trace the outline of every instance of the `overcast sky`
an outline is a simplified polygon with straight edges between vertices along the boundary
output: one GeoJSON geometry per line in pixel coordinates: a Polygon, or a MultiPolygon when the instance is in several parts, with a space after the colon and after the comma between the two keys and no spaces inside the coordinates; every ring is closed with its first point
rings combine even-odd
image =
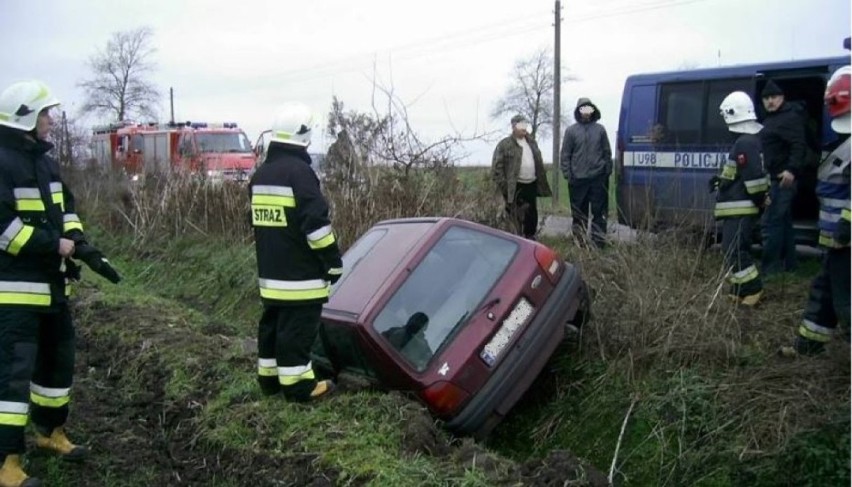
{"type": "MultiPolygon", "coordinates": [[[[428,139],[452,132],[508,131],[507,120],[490,120],[489,111],[508,85],[512,64],[542,47],[553,47],[553,0],[446,0],[412,1],[370,0],[247,1],[189,0],[0,0],[0,89],[20,79],[39,78],[51,86],[70,114],[75,114],[84,96],[76,84],[90,74],[85,61],[106,43],[112,32],[146,26],[153,28],[157,70],[152,79],[164,94],[160,110],[163,122],[169,118],[167,88],[174,87],[176,120],[239,122],[252,140],[267,126],[274,106],[288,100],[303,101],[324,117],[335,94],[348,108],[370,111],[373,73],[409,104],[412,126],[428,139]]],[[[572,107],[578,96],[588,96],[598,104],[611,139],[615,134],[623,82],[629,74],[694,67],[843,55],[842,39],[850,35],[850,0],[563,0],[562,71],[579,79],[563,85],[563,99],[572,107]]],[[[465,147],[468,164],[489,163],[493,142],[472,142],[465,147]]],[[[313,139],[315,150],[323,150],[330,141],[319,133],[313,139]]],[[[551,140],[539,141],[546,161],[551,160],[551,140]]]]}

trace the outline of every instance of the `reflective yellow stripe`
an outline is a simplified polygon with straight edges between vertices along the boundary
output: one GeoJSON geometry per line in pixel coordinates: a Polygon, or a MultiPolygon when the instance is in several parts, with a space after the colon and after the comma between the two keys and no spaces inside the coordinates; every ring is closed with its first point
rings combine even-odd
{"type": "Polygon", "coordinates": [[[38,394],[34,392],[30,392],[30,398],[31,402],[40,406],[51,408],[58,408],[64,406],[70,402],[70,396],[66,395],[61,397],[49,397],[38,394]]]}
{"type": "Polygon", "coordinates": [[[23,293],[5,292],[0,292],[0,304],[17,304],[24,305],[47,306],[51,305],[51,295],[44,295],[23,293]]]}
{"type": "Polygon", "coordinates": [[[294,281],[259,278],[260,293],[263,298],[276,300],[289,301],[319,299],[328,297],[330,288],[328,282],[322,279],[300,280],[294,281]]]}
{"type": "Polygon", "coordinates": [[[16,199],[16,211],[45,211],[45,207],[43,201],[40,199],[16,199]]]}
{"type": "Polygon", "coordinates": [[[848,221],[846,222],[852,221],[852,212],[850,212],[850,209],[846,208],[844,209],[843,209],[841,213],[841,217],[842,219],[848,221]]]}
{"type": "Polygon", "coordinates": [[[343,269],[341,268],[330,268],[327,272],[328,274],[333,275],[342,275],[343,271],[343,269]]]}
{"type": "Polygon", "coordinates": [[[803,325],[799,329],[799,335],[805,338],[815,341],[824,343],[829,342],[831,337],[818,333],[812,331],[803,325]]]}
{"type": "Polygon", "coordinates": [[[28,225],[24,225],[22,229],[18,233],[10,242],[6,251],[12,255],[18,255],[21,250],[31,237],[34,231],[34,227],[28,225]]]}
{"type": "Polygon", "coordinates": [[[755,215],[759,213],[759,209],[755,207],[749,208],[745,207],[743,208],[715,209],[714,214],[716,217],[737,216],[742,216],[755,215]]]}
{"type": "Polygon", "coordinates": [[[325,237],[319,240],[315,241],[308,240],[310,248],[316,250],[320,249],[325,248],[335,243],[336,241],[334,234],[330,233],[325,237]]]}
{"type": "Polygon", "coordinates": [[[288,301],[309,300],[327,298],[329,295],[329,287],[327,286],[321,289],[291,290],[284,290],[264,288],[260,288],[260,294],[262,298],[275,300],[288,301]]]}
{"type": "Polygon", "coordinates": [[[278,376],[277,363],[276,359],[262,358],[258,358],[258,375],[267,377],[268,376],[278,376]]]}
{"type": "Polygon", "coordinates": [[[0,413],[0,425],[15,426],[26,426],[28,419],[28,414],[0,413]]]}
{"type": "Polygon", "coordinates": [[[290,386],[304,380],[315,380],[315,375],[310,363],[305,366],[289,367],[279,367],[277,371],[279,376],[279,384],[286,386],[290,386]]]}
{"type": "Polygon", "coordinates": [[[76,230],[83,231],[83,227],[81,222],[77,221],[79,222],[65,222],[63,225],[63,232],[68,232],[74,230],[76,230]]]}
{"type": "Polygon", "coordinates": [[[260,205],[283,206],[287,208],[296,208],[296,198],[292,196],[285,196],[266,194],[255,194],[251,196],[251,205],[260,205]]]}
{"type": "Polygon", "coordinates": [[[723,168],[722,172],[720,176],[722,179],[733,180],[736,178],[736,166],[728,163],[723,168]]]}
{"type": "Polygon", "coordinates": [[[62,193],[58,193],[52,193],[52,199],[53,203],[59,205],[63,212],[64,210],[64,198],[62,193]]]}
{"type": "Polygon", "coordinates": [[[258,374],[259,376],[270,377],[277,376],[277,368],[275,367],[258,367],[258,374]]]}
{"type": "Polygon", "coordinates": [[[744,182],[746,189],[749,194],[754,194],[767,191],[769,188],[769,177],[762,177],[757,179],[744,182]]]}
{"type": "Polygon", "coordinates": [[[759,276],[757,268],[753,264],[745,269],[742,270],[731,275],[729,279],[732,284],[743,284],[755,279],[759,276]]]}
{"type": "Polygon", "coordinates": [[[819,245],[830,248],[838,248],[842,246],[830,235],[823,233],[821,233],[819,237],[819,245]]]}

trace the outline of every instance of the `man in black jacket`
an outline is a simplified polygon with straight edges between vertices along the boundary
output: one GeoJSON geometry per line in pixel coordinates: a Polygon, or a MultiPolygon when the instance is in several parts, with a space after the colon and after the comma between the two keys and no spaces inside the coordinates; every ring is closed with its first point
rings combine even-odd
{"type": "Polygon", "coordinates": [[[258,328],[258,380],[262,391],[266,396],[282,392],[289,401],[310,401],[324,396],[333,390],[335,384],[331,380],[318,381],[311,364],[310,351],[318,333],[322,306],[328,300],[330,287],[342,275],[342,261],[328,215],[328,206],[322,194],[307,151],[311,136],[312,116],[310,110],[302,104],[287,104],[280,108],[273,124],[265,161],[250,180],[251,214],[255,237],[260,291],[264,309],[258,328]]]}
{"type": "Polygon", "coordinates": [[[81,460],[88,454],[87,448],[71,443],[63,429],[67,418],[74,367],[74,329],[67,303],[68,278],[75,278],[79,270],[70,258],[80,258],[117,283],[118,275],[100,253],[85,242],[82,224],[74,208],[73,196],[61,179],[58,166],[47,154],[54,146],[46,140],[53,122],[48,111],[60,103],[39,80],[14,83],[0,94],[0,462],[0,487],[38,486],[41,481],[27,476],[20,465],[20,455],[25,451],[24,430],[29,418],[34,422],[37,447],[56,453],[66,460],[81,460]]]}
{"type": "Polygon", "coordinates": [[[764,215],[762,268],[765,275],[777,274],[782,271],[793,271],[796,266],[796,255],[792,216],[792,204],[797,190],[797,179],[801,176],[806,157],[806,139],[804,122],[799,114],[790,103],[786,103],[783,92],[774,81],[769,80],[761,92],[763,105],[767,113],[763,122],[764,129],[760,133],[764,156],[765,167],[769,175],[771,183],[769,197],[771,202],[764,215]]]}

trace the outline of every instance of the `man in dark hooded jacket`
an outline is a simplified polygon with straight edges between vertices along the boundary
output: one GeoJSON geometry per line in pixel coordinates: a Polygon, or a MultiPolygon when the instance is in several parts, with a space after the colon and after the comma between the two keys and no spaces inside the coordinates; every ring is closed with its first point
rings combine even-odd
{"type": "Polygon", "coordinates": [[[600,113],[596,106],[587,98],[579,98],[573,115],[577,123],[570,126],[565,132],[561,151],[560,162],[561,170],[569,185],[574,236],[580,242],[584,242],[588,224],[590,207],[592,216],[592,242],[599,247],[603,247],[606,239],[608,203],[608,182],[612,169],[612,153],[605,127],[598,123],[600,113]]]}
{"type": "Polygon", "coordinates": [[[797,189],[797,179],[801,177],[806,157],[806,139],[804,121],[793,105],[785,101],[783,92],[774,81],[769,80],[761,92],[762,101],[766,114],[763,124],[764,128],[760,133],[766,171],[769,175],[771,183],[769,197],[771,202],[764,215],[762,268],[766,276],[785,271],[793,271],[796,266],[796,256],[792,216],[792,205],[797,189]]]}

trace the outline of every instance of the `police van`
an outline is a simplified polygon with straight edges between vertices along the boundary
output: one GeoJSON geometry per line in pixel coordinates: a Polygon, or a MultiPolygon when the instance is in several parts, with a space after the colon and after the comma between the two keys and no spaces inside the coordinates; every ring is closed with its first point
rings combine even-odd
{"type": "Polygon", "coordinates": [[[819,205],[814,192],[817,166],[823,152],[838,141],[823,107],[823,97],[827,81],[833,71],[851,62],[847,57],[839,57],[634,75],[627,78],[622,99],[617,137],[617,199],[620,222],[636,228],[661,228],[686,227],[714,231],[713,207],[715,195],[709,192],[707,182],[724,164],[733,141],[719,112],[720,102],[732,91],[740,90],[752,95],[759,120],[765,115],[759,94],[769,78],[774,80],[785,93],[786,102],[799,104],[808,136],[809,158],[805,174],[799,178],[798,194],[792,206],[797,242],[814,245],[818,238],[817,226],[819,205]]]}

